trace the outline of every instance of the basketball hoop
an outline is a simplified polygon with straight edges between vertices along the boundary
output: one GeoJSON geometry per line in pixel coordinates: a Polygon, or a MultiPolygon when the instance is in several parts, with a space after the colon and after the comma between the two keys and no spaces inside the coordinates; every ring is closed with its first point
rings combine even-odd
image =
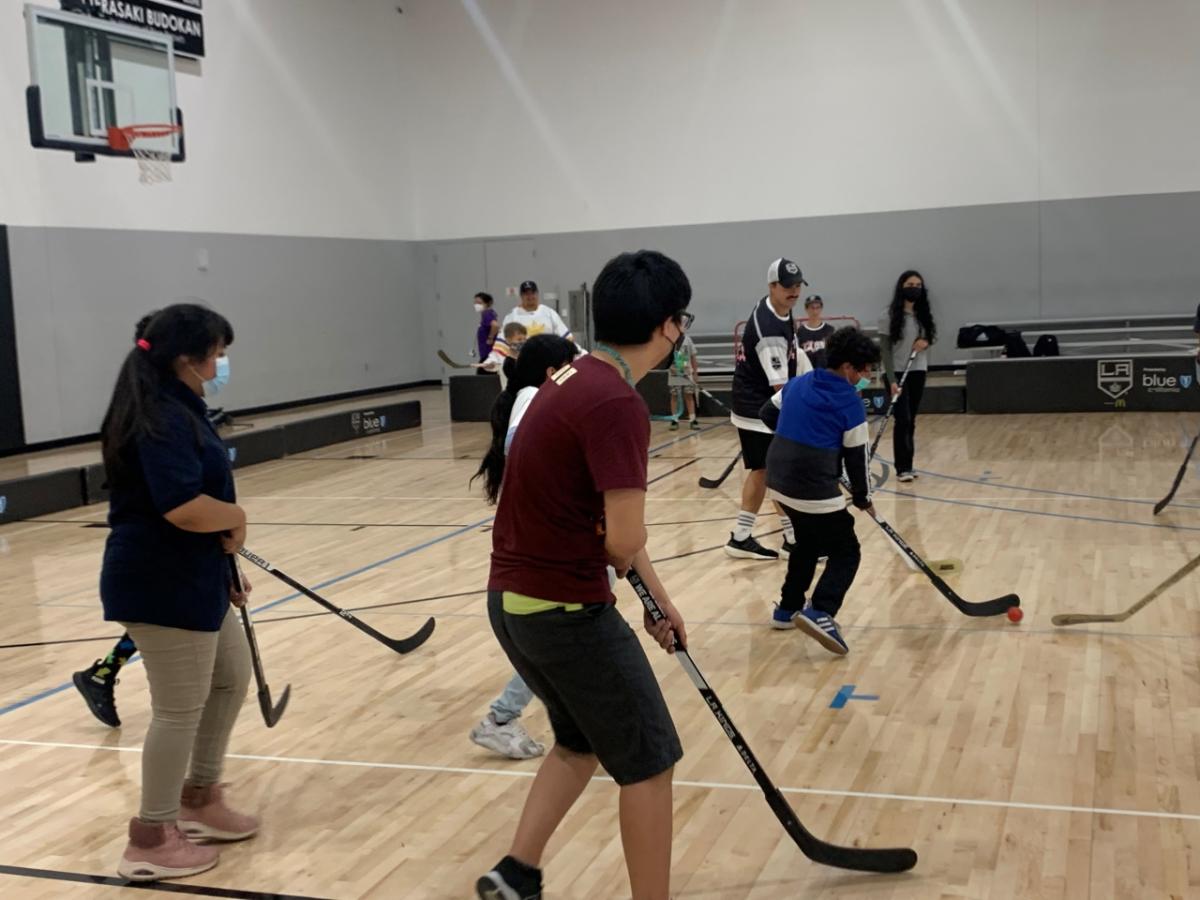
{"type": "Polygon", "coordinates": [[[149,147],[140,141],[170,137],[182,131],[181,126],[166,124],[151,124],[108,128],[109,145],[115,150],[131,152],[138,164],[140,172],[140,182],[144,184],[157,184],[171,181],[171,161],[172,151],[149,147]]]}

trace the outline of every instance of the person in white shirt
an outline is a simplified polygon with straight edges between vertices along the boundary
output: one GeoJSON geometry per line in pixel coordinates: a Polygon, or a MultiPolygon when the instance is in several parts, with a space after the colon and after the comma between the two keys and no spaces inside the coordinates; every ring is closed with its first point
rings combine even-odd
{"type": "Polygon", "coordinates": [[[537,283],[529,279],[520,285],[520,304],[505,317],[503,325],[516,322],[525,326],[529,339],[545,332],[574,341],[573,335],[566,324],[555,310],[540,303],[540,297],[537,283]]]}
{"type": "MultiPolygon", "coordinates": [[[[575,358],[576,348],[571,343],[554,336],[542,336],[529,339],[528,348],[518,365],[511,368],[512,374],[494,405],[491,415],[492,442],[471,482],[483,477],[485,494],[489,502],[494,504],[499,496],[507,456],[518,426],[548,376],[575,358]]],[[[528,733],[518,719],[534,696],[519,674],[514,673],[502,692],[492,703],[488,714],[470,733],[470,739],[478,745],[512,759],[527,759],[542,755],[546,749],[528,733]]],[[[611,573],[610,584],[615,582],[615,573],[611,573]]]]}

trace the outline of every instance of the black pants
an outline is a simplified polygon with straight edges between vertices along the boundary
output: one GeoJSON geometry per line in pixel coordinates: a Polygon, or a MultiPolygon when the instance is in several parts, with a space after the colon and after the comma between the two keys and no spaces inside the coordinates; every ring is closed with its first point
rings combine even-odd
{"type": "Polygon", "coordinates": [[[784,507],[795,531],[795,545],[790,554],[787,571],[781,594],[781,608],[790,611],[797,611],[803,608],[820,557],[827,556],[826,567],[812,595],[812,607],[831,616],[836,616],[859,568],[861,556],[859,543],[855,533],[853,516],[848,510],[819,514],[805,513],[784,507]]]}
{"type": "MultiPolygon", "coordinates": [[[[925,385],[927,372],[923,371],[910,371],[906,378],[902,392],[896,400],[893,412],[893,454],[895,470],[898,474],[913,471],[915,448],[915,424],[925,385]]],[[[885,378],[885,386],[890,393],[890,382],[885,378]]]]}

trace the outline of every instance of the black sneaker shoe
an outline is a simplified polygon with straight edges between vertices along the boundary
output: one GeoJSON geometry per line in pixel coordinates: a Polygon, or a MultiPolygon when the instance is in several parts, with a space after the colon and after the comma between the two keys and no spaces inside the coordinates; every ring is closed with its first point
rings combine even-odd
{"type": "Polygon", "coordinates": [[[478,879],[476,885],[477,894],[480,900],[541,900],[542,894],[541,871],[518,862],[510,856],[506,856],[493,870],[478,879]]]}
{"type": "Polygon", "coordinates": [[[728,556],[739,559],[768,560],[776,560],[780,557],[777,551],[762,546],[752,535],[742,540],[736,540],[731,533],[731,538],[725,546],[725,551],[728,556]]]}
{"type": "Polygon", "coordinates": [[[701,426],[698,419],[694,418],[690,420],[690,429],[694,431],[700,430],[701,426]]]}
{"type": "Polygon", "coordinates": [[[796,545],[794,542],[790,542],[785,539],[782,544],[779,554],[779,558],[784,561],[789,560],[791,553],[795,551],[796,545]]]}
{"type": "Polygon", "coordinates": [[[110,677],[106,678],[96,673],[102,668],[102,662],[98,662],[88,669],[74,673],[72,677],[74,684],[84,699],[93,715],[101,722],[113,728],[120,727],[121,723],[115,707],[114,689],[117,679],[110,677]]]}

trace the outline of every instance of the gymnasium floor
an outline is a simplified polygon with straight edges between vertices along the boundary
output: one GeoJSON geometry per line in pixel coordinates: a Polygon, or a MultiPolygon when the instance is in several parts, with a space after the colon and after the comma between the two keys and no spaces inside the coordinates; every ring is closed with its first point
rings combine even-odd
{"type": "MultiPolygon", "coordinates": [[[[675,660],[651,653],[687,753],[676,772],[673,893],[676,898],[1147,898],[1200,896],[1198,740],[1200,736],[1200,602],[1195,579],[1186,580],[1124,624],[1060,629],[1049,623],[1054,612],[1122,610],[1189,559],[1200,524],[1200,488],[1187,480],[1170,510],[1153,520],[1150,508],[1171,482],[1194,421],[1174,414],[1037,416],[928,416],[919,420],[918,482],[883,484],[876,506],[922,555],[965,560],[952,584],[970,600],[1018,591],[1026,614],[1021,625],[962,617],[920,576],[909,572],[868,518],[856,517],[865,560],[841,617],[852,653],[838,660],[797,632],[774,632],[766,624],[783,565],[732,561],[720,551],[736,506],[738,475],[714,492],[697,487],[698,475],[715,476],[737,450],[734,430],[712,419],[698,436],[654,424],[649,507],[651,557],[688,621],[692,653],[769,772],[812,832],[838,843],[915,846],[921,862],[906,876],[862,875],[810,864],[781,830],[744,767],[675,660]]],[[[262,572],[250,571],[266,671],[275,692],[292,683],[293,700],[278,727],[265,729],[251,693],[233,738],[227,775],[242,803],[265,816],[261,837],[226,849],[216,870],[181,883],[242,892],[336,898],[465,898],[476,876],[504,853],[536,763],[503,761],[470,743],[466,734],[510,675],[483,613],[491,512],[466,483],[488,438],[483,424],[450,424],[442,392],[427,391],[423,427],[238,471],[239,492],[252,517],[247,546],[302,581],[391,635],[407,635],[433,614],[438,626],[428,644],[403,659],[386,651],[262,572]]],[[[148,719],[145,673],[137,662],[126,668],[116,695],[124,727],[112,732],[93,720],[69,683],[70,674],[107,650],[121,629],[102,621],[95,593],[105,510],[95,507],[0,528],[0,807],[0,896],[27,898],[132,897],[128,888],[27,876],[20,868],[111,877],[137,800],[140,744],[148,719]]],[[[548,898],[626,897],[614,784],[597,779],[559,831],[545,861],[548,898]]],[[[525,722],[535,737],[549,738],[545,715],[535,701],[525,722]]],[[[626,617],[641,618],[632,591],[618,589],[626,617]]]]}

